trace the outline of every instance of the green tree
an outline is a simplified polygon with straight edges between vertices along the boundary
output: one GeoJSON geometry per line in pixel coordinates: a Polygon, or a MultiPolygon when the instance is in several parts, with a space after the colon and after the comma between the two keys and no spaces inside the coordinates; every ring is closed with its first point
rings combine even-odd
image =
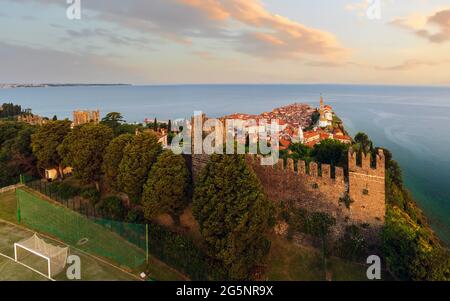
{"type": "Polygon", "coordinates": [[[101,169],[103,162],[103,156],[106,148],[114,137],[113,133],[111,129],[105,125],[89,123],[75,128],[73,130],[64,140],[63,144],[58,148],[59,154],[63,157],[66,165],[72,167],[74,176],[79,179],[84,183],[89,184],[91,183],[95,185],[98,191],[100,191],[100,187],[99,183],[101,176],[101,169]]]}
{"type": "Polygon", "coordinates": [[[326,139],[319,144],[315,144],[312,154],[318,162],[326,164],[330,164],[338,166],[345,167],[347,163],[348,150],[349,146],[337,140],[331,139],[326,139]]]}
{"type": "Polygon", "coordinates": [[[337,249],[338,253],[341,257],[346,258],[353,260],[359,260],[367,256],[368,246],[366,241],[359,227],[355,225],[351,225],[346,227],[344,234],[337,242],[337,249]]]}
{"type": "Polygon", "coordinates": [[[52,121],[57,121],[58,119],[57,115],[54,115],[52,119],[52,121]]]}
{"type": "Polygon", "coordinates": [[[373,149],[373,142],[369,139],[368,135],[362,132],[358,132],[360,133],[357,133],[354,139],[356,143],[356,145],[359,151],[362,152],[367,153],[372,151],[373,149]]]}
{"type": "Polygon", "coordinates": [[[10,122],[0,123],[0,187],[6,186],[17,183],[21,174],[33,176],[37,175],[36,159],[32,153],[31,146],[31,136],[35,131],[35,127],[24,123],[10,122]]]}
{"type": "Polygon", "coordinates": [[[143,192],[142,201],[146,218],[151,219],[157,215],[163,213],[170,214],[176,226],[180,226],[180,216],[190,200],[190,179],[189,172],[185,160],[182,155],[176,155],[171,151],[166,151],[158,157],[157,162],[153,165],[149,174],[148,179],[143,192]]]}
{"type": "Polygon", "coordinates": [[[379,149],[382,149],[385,157],[385,167],[387,171],[386,175],[388,177],[387,181],[391,181],[396,185],[401,187],[403,184],[403,177],[401,168],[399,164],[394,160],[393,159],[392,153],[388,150],[384,148],[375,148],[373,156],[377,154],[379,149]]]}
{"type": "Polygon", "coordinates": [[[311,161],[311,154],[312,150],[308,147],[301,143],[292,143],[287,150],[284,150],[280,151],[280,156],[283,158],[290,158],[294,160],[300,160],[311,161]]]}
{"type": "Polygon", "coordinates": [[[14,139],[18,133],[20,131],[26,127],[26,123],[21,123],[9,121],[5,122],[0,122],[0,145],[9,140],[14,139]]]}
{"type": "Polygon", "coordinates": [[[155,162],[162,149],[161,145],[158,142],[156,135],[149,133],[144,133],[137,135],[132,143],[125,147],[124,152],[124,156],[119,166],[118,182],[121,191],[127,194],[131,200],[138,204],[141,199],[144,184],[146,183],[149,172],[152,166],[155,162]]]}
{"type": "Polygon", "coordinates": [[[247,166],[244,156],[232,155],[212,155],[209,162],[200,174],[195,189],[193,205],[193,213],[198,222],[210,256],[217,260],[226,270],[228,278],[236,280],[250,279],[251,271],[255,265],[262,263],[270,248],[270,244],[265,235],[274,222],[274,207],[264,194],[260,182],[252,170],[247,166]]]}
{"type": "Polygon", "coordinates": [[[307,220],[306,228],[306,232],[312,236],[324,239],[330,232],[331,228],[336,224],[336,219],[328,214],[323,212],[314,212],[310,214],[307,220]]]}
{"type": "Polygon", "coordinates": [[[170,119],[168,122],[167,128],[168,142],[169,146],[171,144],[173,139],[176,135],[172,130],[172,122],[170,119]]]}
{"type": "Polygon", "coordinates": [[[126,209],[121,199],[115,196],[111,196],[102,200],[99,205],[98,208],[102,214],[103,217],[106,218],[114,220],[122,221],[125,217],[126,211],[126,209]]]}
{"type": "Polygon", "coordinates": [[[397,207],[389,207],[386,222],[382,234],[382,250],[387,262],[389,269],[398,277],[404,280],[442,280],[440,281],[450,280],[450,256],[449,251],[442,247],[436,242],[429,231],[425,228],[419,225],[406,213],[397,207]]]}
{"type": "Polygon", "coordinates": [[[135,135],[137,129],[139,130],[143,130],[143,126],[140,124],[133,124],[123,123],[122,125],[121,123],[117,130],[117,134],[115,135],[130,134],[135,135]]]}
{"type": "Polygon", "coordinates": [[[32,135],[31,140],[32,151],[38,162],[38,167],[49,169],[56,169],[59,178],[63,178],[64,161],[62,156],[58,151],[58,149],[71,131],[70,126],[71,125],[70,121],[51,121],[37,128],[36,132],[32,135]]]}
{"type": "Polygon", "coordinates": [[[0,118],[5,118],[17,116],[23,113],[22,109],[20,105],[15,105],[12,103],[3,103],[0,107],[0,118]]]}
{"type": "Polygon", "coordinates": [[[110,113],[109,113],[102,119],[101,124],[103,124],[109,127],[113,130],[114,135],[117,136],[119,133],[119,129],[120,127],[125,121],[121,113],[117,112],[112,112],[110,113]]]}
{"type": "Polygon", "coordinates": [[[103,163],[102,170],[105,176],[104,180],[106,185],[111,188],[118,190],[119,188],[117,179],[119,171],[119,166],[122,160],[124,155],[124,151],[127,145],[133,142],[134,136],[130,134],[123,134],[113,139],[107,147],[105,151],[103,163]]]}

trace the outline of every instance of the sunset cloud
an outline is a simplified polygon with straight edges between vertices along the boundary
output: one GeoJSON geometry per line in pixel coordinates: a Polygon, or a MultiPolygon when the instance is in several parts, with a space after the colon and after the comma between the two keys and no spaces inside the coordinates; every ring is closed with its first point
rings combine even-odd
{"type": "MultiPolygon", "coordinates": [[[[97,18],[143,33],[155,33],[165,39],[189,45],[195,38],[212,39],[228,44],[231,50],[235,50],[252,56],[273,59],[296,59],[308,56],[322,56],[331,59],[338,59],[347,54],[348,50],[341,46],[333,34],[323,31],[308,27],[300,23],[270,12],[265,8],[259,0],[137,0],[130,1],[110,0],[83,1],[84,8],[97,12],[97,18]],[[237,25],[242,26],[236,30],[237,25]]],[[[61,1],[53,0],[34,0],[46,4],[61,4],[61,1]]],[[[19,3],[24,0],[14,0],[19,3]]]]}
{"type": "Polygon", "coordinates": [[[426,16],[418,14],[414,14],[409,16],[405,18],[398,18],[393,20],[391,24],[401,27],[410,31],[414,33],[418,36],[426,39],[434,43],[442,43],[450,41],[450,9],[444,9],[431,14],[426,16]]]}
{"type": "Polygon", "coordinates": [[[307,27],[300,23],[291,20],[282,16],[270,13],[258,0],[234,0],[220,1],[179,0],[182,2],[197,7],[207,13],[209,17],[215,19],[219,16],[222,21],[227,20],[241,23],[251,28],[250,30],[237,37],[237,49],[248,54],[270,58],[298,58],[307,55],[322,56],[326,56],[334,58],[345,55],[348,51],[340,45],[332,34],[312,28],[307,27]]]}
{"type": "Polygon", "coordinates": [[[366,18],[366,11],[373,1],[364,0],[316,1],[238,0],[81,0],[82,20],[68,20],[66,16],[67,2],[63,0],[1,0],[0,27],[9,29],[0,32],[1,49],[14,59],[2,60],[3,78],[20,79],[20,74],[26,79],[45,77],[49,81],[60,79],[68,82],[85,78],[96,82],[124,80],[139,83],[278,82],[333,82],[442,83],[442,78],[450,78],[448,56],[450,47],[450,9],[442,4],[445,0],[412,0],[406,5],[398,0],[382,0],[382,17],[392,21],[388,24],[366,18]],[[43,66],[51,65],[56,65],[52,70],[43,66]]]}
{"type": "Polygon", "coordinates": [[[229,14],[219,2],[214,0],[177,0],[180,2],[193,7],[197,8],[201,10],[208,15],[209,18],[213,20],[224,20],[229,18],[230,16],[229,14]]]}
{"type": "Polygon", "coordinates": [[[416,59],[412,59],[404,62],[400,64],[391,66],[385,67],[376,66],[375,68],[379,70],[401,71],[409,71],[415,69],[419,67],[431,67],[442,64],[446,64],[450,62],[448,61],[440,61],[426,60],[416,59]]]}

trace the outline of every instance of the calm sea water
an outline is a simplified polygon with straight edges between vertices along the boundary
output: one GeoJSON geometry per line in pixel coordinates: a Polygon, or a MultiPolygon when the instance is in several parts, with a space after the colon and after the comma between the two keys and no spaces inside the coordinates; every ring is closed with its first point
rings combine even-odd
{"type": "Polygon", "coordinates": [[[443,240],[450,245],[450,87],[355,86],[351,85],[189,85],[187,86],[139,86],[83,87],[0,89],[0,102],[10,101],[33,109],[34,113],[50,117],[56,114],[60,118],[71,117],[71,112],[76,109],[100,109],[103,114],[113,111],[121,112],[129,122],[142,122],[146,117],[164,120],[190,117],[194,111],[200,110],[213,117],[237,112],[258,113],[295,102],[301,102],[318,106],[320,93],[343,120],[350,133],[355,134],[358,130],[368,133],[376,145],[386,147],[392,151],[402,167],[406,183],[431,221],[433,227],[443,240]]]}

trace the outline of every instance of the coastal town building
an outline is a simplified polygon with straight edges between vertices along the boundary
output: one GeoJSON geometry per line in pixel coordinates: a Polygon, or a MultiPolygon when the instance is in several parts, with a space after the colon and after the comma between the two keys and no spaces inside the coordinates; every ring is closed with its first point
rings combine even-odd
{"type": "MultiPolygon", "coordinates": [[[[58,173],[57,169],[44,169],[44,175],[46,180],[49,181],[53,181],[58,179],[58,173]]],[[[62,172],[64,176],[67,176],[72,174],[73,170],[71,167],[67,167],[63,169],[62,172]]]]}
{"type": "MultiPolygon", "coordinates": [[[[219,118],[221,129],[223,133],[223,142],[226,143],[227,139],[231,137],[240,144],[257,144],[262,134],[267,142],[272,144],[271,130],[278,131],[278,144],[279,150],[286,150],[294,143],[301,143],[311,148],[325,140],[332,139],[348,144],[352,144],[352,138],[346,134],[341,124],[333,124],[334,113],[332,107],[324,104],[323,96],[320,98],[320,109],[313,108],[306,104],[301,104],[297,103],[283,107],[277,108],[270,112],[265,112],[259,115],[243,113],[236,113],[219,118]],[[320,112],[322,119],[326,120],[326,127],[318,127],[320,120],[314,120],[313,116],[320,112]],[[271,124],[275,121],[278,123],[278,129],[271,124]],[[228,123],[231,119],[232,124],[228,123]]],[[[191,136],[196,141],[193,131],[193,125],[196,121],[203,126],[210,119],[204,114],[192,118],[190,124],[187,125],[191,132],[191,136]]],[[[213,131],[217,131],[217,125],[210,125],[209,130],[203,129],[203,138],[213,131]]]]}
{"type": "MultiPolygon", "coordinates": [[[[304,144],[309,147],[313,147],[322,141],[328,139],[334,139],[347,144],[352,142],[352,138],[345,134],[341,128],[333,128],[333,121],[334,113],[332,107],[325,104],[321,95],[319,109],[316,109],[306,104],[301,104],[297,103],[283,107],[277,108],[270,112],[266,112],[259,115],[241,113],[237,113],[225,116],[221,119],[224,123],[226,119],[241,120],[247,131],[250,142],[255,143],[258,141],[258,133],[264,132],[268,132],[268,127],[270,124],[271,120],[277,120],[280,126],[280,133],[279,140],[280,144],[279,149],[282,150],[289,148],[292,143],[299,142],[304,144]],[[318,110],[320,117],[317,124],[313,124],[313,116],[318,110]],[[304,131],[306,128],[311,129],[304,131]]],[[[236,132],[232,136],[237,137],[236,132]]],[[[268,141],[271,141],[269,136],[268,141]]]]}
{"type": "MultiPolygon", "coordinates": [[[[165,149],[169,147],[168,142],[168,134],[166,129],[158,129],[157,131],[150,129],[146,129],[142,131],[145,133],[147,133],[154,134],[158,139],[158,144],[159,142],[164,149],[165,149]]],[[[136,127],[135,134],[137,135],[141,134],[141,131],[137,128],[136,127]]]]}
{"type": "Polygon", "coordinates": [[[20,122],[29,123],[27,124],[34,125],[42,125],[48,122],[48,119],[37,115],[29,114],[25,114],[17,117],[17,120],[20,122]]]}
{"type": "MultiPolygon", "coordinates": [[[[155,120],[156,119],[146,118],[144,120],[144,124],[147,125],[153,124],[155,120]]],[[[158,120],[157,118],[157,123],[159,124],[168,125],[169,121],[163,120],[158,120]]]]}
{"type": "Polygon", "coordinates": [[[311,131],[305,131],[303,134],[304,139],[303,137],[302,143],[309,147],[314,147],[314,145],[318,144],[322,141],[328,139],[334,139],[346,144],[351,144],[352,142],[352,138],[346,135],[339,130],[335,130],[332,134],[324,130],[319,128],[311,131]]]}
{"type": "Polygon", "coordinates": [[[74,111],[73,114],[73,120],[72,127],[73,127],[88,123],[93,123],[98,124],[100,121],[100,114],[99,110],[93,111],[89,111],[85,110],[87,111],[74,111]]]}
{"type": "Polygon", "coordinates": [[[328,105],[324,105],[324,101],[322,95],[320,98],[320,103],[319,112],[320,116],[319,121],[319,127],[323,128],[327,127],[332,126],[333,118],[333,111],[332,107],[328,105]]]}

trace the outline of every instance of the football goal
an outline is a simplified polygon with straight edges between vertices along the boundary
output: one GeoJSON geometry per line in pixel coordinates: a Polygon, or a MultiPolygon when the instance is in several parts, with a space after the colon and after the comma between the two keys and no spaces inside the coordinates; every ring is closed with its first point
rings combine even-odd
{"type": "Polygon", "coordinates": [[[69,247],[63,247],[55,246],[46,242],[35,234],[32,237],[25,239],[14,244],[14,260],[19,263],[40,274],[50,279],[61,272],[65,268],[69,251],[69,247]]]}

